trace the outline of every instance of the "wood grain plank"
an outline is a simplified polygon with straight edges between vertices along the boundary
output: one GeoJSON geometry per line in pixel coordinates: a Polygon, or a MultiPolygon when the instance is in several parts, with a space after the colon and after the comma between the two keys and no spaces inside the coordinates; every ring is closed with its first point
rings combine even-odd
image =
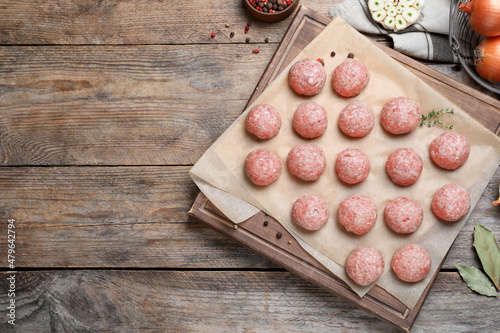
{"type": "MultiPolygon", "coordinates": [[[[255,21],[244,9],[240,1],[227,1],[222,5],[208,6],[206,1],[198,0],[187,1],[129,0],[125,1],[117,0],[94,1],[78,0],[65,1],[61,0],[29,0],[25,1],[3,0],[0,6],[0,44],[155,44],[218,43],[243,43],[248,36],[253,40],[263,42],[266,37],[272,42],[279,42],[293,17],[271,25],[255,21]],[[254,22],[247,35],[243,33],[247,21],[254,22]],[[231,31],[236,32],[233,38],[228,37],[231,31]],[[212,32],[216,32],[216,38],[209,38],[212,32]],[[231,24],[227,29],[225,24],[231,24]]],[[[342,0],[328,0],[324,1],[302,0],[301,4],[308,5],[327,16],[329,9],[342,0]]]]}
{"type": "MultiPolygon", "coordinates": [[[[367,313],[287,272],[227,271],[138,271],[116,270],[68,271],[54,271],[18,272],[16,278],[16,312],[17,322],[26,331],[46,332],[55,331],[152,331],[202,331],[233,332],[237,331],[254,332],[327,332],[349,330],[360,332],[396,332],[396,330],[367,313]]],[[[412,332],[447,331],[495,331],[500,323],[500,318],[496,315],[500,309],[500,303],[495,299],[477,295],[470,291],[456,273],[440,273],[422,311],[414,324],[412,332]]],[[[0,328],[9,333],[5,320],[8,298],[4,291],[0,295],[0,328]]],[[[0,290],[7,290],[6,275],[4,271],[0,276],[0,290]]]]}
{"type": "Polygon", "coordinates": [[[0,47],[0,165],[160,165],[193,164],[239,115],[259,79],[276,46],[262,45],[260,54],[252,54],[252,45],[236,46],[232,45],[184,46],[180,49],[172,46],[97,46],[64,47],[58,46],[36,47],[0,47]],[[241,84],[241,78],[245,78],[245,84],[241,84]]]}
{"type": "MultiPolygon", "coordinates": [[[[276,266],[223,235],[186,215],[198,191],[188,175],[189,166],[181,167],[7,167],[0,168],[0,233],[6,230],[8,219],[16,218],[17,244],[19,251],[17,258],[19,267],[142,267],[201,268],[219,267],[228,268],[268,268],[276,266]]],[[[473,226],[476,221],[490,229],[500,242],[500,210],[490,203],[498,197],[500,169],[492,179],[475,208],[469,220],[459,234],[444,264],[444,268],[454,269],[454,262],[480,267],[472,246],[473,226]]],[[[7,239],[0,236],[0,253],[7,250],[7,239]]],[[[0,265],[6,266],[6,258],[0,256],[0,265]]]]}
{"type": "MultiPolygon", "coordinates": [[[[205,225],[190,220],[185,223],[137,223],[87,224],[53,225],[49,226],[27,225],[16,221],[16,267],[21,268],[114,268],[146,268],[205,269],[276,269],[278,266],[205,225]]],[[[7,241],[4,236],[0,242],[0,251],[7,253],[7,241]]],[[[0,267],[8,267],[7,256],[1,256],[0,267]]],[[[0,230],[5,231],[7,226],[0,223],[0,230]]]]}
{"type": "Polygon", "coordinates": [[[49,225],[127,223],[155,222],[157,223],[187,221],[186,210],[197,194],[197,188],[188,175],[188,167],[34,167],[0,168],[0,208],[0,220],[4,223],[12,217],[21,223],[33,226],[49,225]]]}

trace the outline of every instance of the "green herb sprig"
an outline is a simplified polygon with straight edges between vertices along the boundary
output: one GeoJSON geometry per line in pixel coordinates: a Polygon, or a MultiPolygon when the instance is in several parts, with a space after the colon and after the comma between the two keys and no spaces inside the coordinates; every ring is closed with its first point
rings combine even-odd
{"type": "Polygon", "coordinates": [[[454,115],[454,110],[452,109],[446,108],[448,109],[442,109],[438,111],[433,110],[426,115],[422,114],[421,117],[420,126],[425,126],[430,127],[434,125],[438,125],[449,129],[453,129],[453,125],[444,123],[440,120],[440,116],[444,114],[449,114],[454,115]]]}

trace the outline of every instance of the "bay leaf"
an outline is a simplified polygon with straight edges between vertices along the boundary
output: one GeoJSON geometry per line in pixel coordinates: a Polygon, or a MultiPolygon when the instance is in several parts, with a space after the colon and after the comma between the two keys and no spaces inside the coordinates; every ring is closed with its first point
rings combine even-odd
{"type": "Polygon", "coordinates": [[[499,284],[500,274],[500,249],[497,243],[493,234],[487,229],[483,226],[478,223],[475,223],[474,230],[474,241],[473,245],[475,248],[483,267],[483,269],[493,282],[497,291],[500,290],[499,284]]]}
{"type": "Polygon", "coordinates": [[[458,269],[461,276],[466,283],[469,288],[478,293],[482,295],[489,296],[498,296],[495,288],[491,282],[485,274],[477,268],[469,266],[466,266],[455,263],[455,265],[458,269]]]}

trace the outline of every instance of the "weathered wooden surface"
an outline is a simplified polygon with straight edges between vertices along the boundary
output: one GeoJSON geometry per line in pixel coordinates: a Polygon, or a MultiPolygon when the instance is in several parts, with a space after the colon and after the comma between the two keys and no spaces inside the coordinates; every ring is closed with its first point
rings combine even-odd
{"type": "MultiPolygon", "coordinates": [[[[337,331],[389,331],[393,328],[366,313],[300,279],[186,215],[198,191],[186,171],[241,112],[292,19],[271,25],[256,22],[242,10],[239,1],[208,7],[206,1],[175,2],[169,1],[4,0],[0,4],[0,236],[0,266],[6,267],[7,240],[6,236],[7,219],[16,218],[17,276],[18,332],[135,331],[337,331]],[[247,21],[253,22],[248,34],[243,33],[247,21]],[[260,54],[250,53],[257,47],[260,54]]],[[[458,277],[453,262],[479,266],[471,244],[473,222],[483,223],[500,239],[500,211],[491,205],[497,194],[500,177],[497,173],[456,241],[412,331],[492,331],[498,328],[498,301],[472,293],[458,277]]],[[[10,328],[5,322],[7,275],[2,267],[0,287],[0,332],[10,328]]],[[[434,68],[477,89],[464,72],[454,72],[452,64],[431,64],[434,68]]],[[[324,15],[339,0],[300,2],[324,15]]]]}
{"type": "MultiPolygon", "coordinates": [[[[209,332],[334,332],[338,331],[375,332],[397,332],[393,328],[361,310],[287,272],[281,271],[206,271],[116,270],[68,271],[52,271],[21,272],[17,275],[18,291],[18,325],[27,332],[110,331],[142,331],[209,332]]],[[[442,272],[439,276],[415,324],[413,332],[436,332],[441,326],[449,332],[492,332],[498,329],[500,318],[497,314],[497,299],[481,297],[471,293],[455,272],[442,272]]],[[[5,318],[8,299],[0,295],[0,315],[5,318]]],[[[0,274],[0,290],[6,288],[5,281],[6,274],[0,274]]],[[[0,323],[0,330],[9,329],[4,323],[0,323]]]]}
{"type": "MultiPolygon", "coordinates": [[[[61,0],[30,0],[26,1],[4,0],[0,5],[0,44],[187,44],[214,43],[243,43],[248,36],[255,41],[263,42],[266,37],[272,42],[279,42],[293,17],[271,25],[255,21],[244,9],[240,0],[216,4],[199,1],[183,1],[133,0],[129,1],[113,0],[98,1],[76,0],[67,1],[61,0]],[[248,21],[252,22],[252,27],[246,35],[244,29],[248,21]],[[212,32],[216,32],[216,38],[209,38],[212,32]],[[236,32],[233,38],[229,37],[231,31],[236,32]],[[226,28],[227,23],[230,27],[226,28]]],[[[325,15],[334,4],[342,2],[341,0],[301,0],[302,5],[308,6],[325,15]]]]}
{"type": "MultiPolygon", "coordinates": [[[[6,221],[11,218],[16,218],[17,244],[19,252],[16,259],[18,267],[28,268],[61,267],[93,267],[126,268],[143,267],[234,268],[243,267],[257,269],[276,266],[193,219],[189,219],[186,213],[192,204],[198,191],[187,174],[189,167],[150,167],[0,167],[0,187],[3,191],[0,206],[0,230],[6,230],[6,221]]],[[[473,226],[476,221],[488,228],[500,239],[500,210],[490,203],[498,197],[498,184],[500,180],[500,171],[498,171],[479,200],[471,217],[459,234],[444,264],[445,269],[454,269],[454,262],[471,265],[479,265],[472,247],[473,226]]],[[[7,237],[0,237],[0,251],[7,251],[7,237]]],[[[0,255],[0,265],[5,268],[7,258],[0,255]]]]}

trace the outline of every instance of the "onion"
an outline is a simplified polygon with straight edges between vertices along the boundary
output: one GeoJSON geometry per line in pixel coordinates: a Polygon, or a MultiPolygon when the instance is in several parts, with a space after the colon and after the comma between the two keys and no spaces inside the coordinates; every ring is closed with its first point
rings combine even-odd
{"type": "Polygon", "coordinates": [[[475,32],[486,37],[500,36],[500,0],[470,0],[466,4],[464,3],[459,6],[459,11],[468,12],[469,20],[470,25],[475,32]]]}
{"type": "Polygon", "coordinates": [[[474,62],[475,68],[480,76],[487,80],[491,82],[500,82],[500,36],[495,37],[488,37],[482,40],[478,45],[474,51],[474,62]]]}

